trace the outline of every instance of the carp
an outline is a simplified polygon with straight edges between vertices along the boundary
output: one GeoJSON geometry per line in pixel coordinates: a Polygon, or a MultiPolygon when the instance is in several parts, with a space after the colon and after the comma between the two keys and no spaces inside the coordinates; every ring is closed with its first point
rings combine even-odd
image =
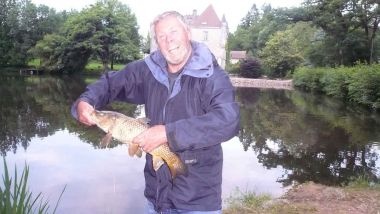
{"type": "MultiPolygon", "coordinates": [[[[133,157],[135,155],[141,158],[142,152],[138,144],[132,143],[133,138],[141,133],[145,130],[149,128],[148,121],[147,119],[143,118],[136,119],[117,112],[111,111],[99,111],[95,110],[91,115],[92,119],[100,129],[107,133],[100,143],[104,146],[108,145],[112,138],[116,139],[118,141],[129,145],[128,150],[129,155],[133,157]]],[[[168,166],[173,179],[178,175],[182,174],[186,174],[186,167],[180,159],[176,154],[172,152],[167,144],[163,144],[148,153],[152,155],[153,161],[153,167],[156,172],[165,162],[168,166]]]]}

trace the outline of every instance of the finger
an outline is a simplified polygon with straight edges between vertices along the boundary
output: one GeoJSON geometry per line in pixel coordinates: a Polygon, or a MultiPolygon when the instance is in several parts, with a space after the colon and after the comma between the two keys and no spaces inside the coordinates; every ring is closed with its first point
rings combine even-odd
{"type": "Polygon", "coordinates": [[[144,141],[145,137],[143,133],[142,133],[136,136],[132,139],[132,143],[139,144],[140,144],[141,147],[141,145],[144,141]]]}

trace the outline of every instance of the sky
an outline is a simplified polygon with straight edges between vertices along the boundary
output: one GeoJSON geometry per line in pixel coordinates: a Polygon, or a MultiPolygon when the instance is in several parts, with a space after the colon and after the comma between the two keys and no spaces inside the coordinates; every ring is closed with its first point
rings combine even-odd
{"type": "MultiPolygon", "coordinates": [[[[144,37],[147,35],[150,23],[154,18],[157,15],[165,11],[171,10],[175,10],[184,15],[192,14],[193,10],[196,9],[198,14],[202,13],[211,3],[220,19],[224,14],[228,23],[230,32],[234,32],[237,26],[241,21],[241,20],[248,12],[254,3],[260,9],[265,4],[271,4],[272,8],[283,7],[294,7],[301,6],[301,3],[305,0],[235,0],[158,0],[118,0],[121,2],[128,5],[136,16],[139,27],[139,33],[144,37]]],[[[55,9],[58,11],[75,9],[79,11],[84,8],[93,4],[98,0],[31,0],[35,5],[43,4],[55,9]]]]}

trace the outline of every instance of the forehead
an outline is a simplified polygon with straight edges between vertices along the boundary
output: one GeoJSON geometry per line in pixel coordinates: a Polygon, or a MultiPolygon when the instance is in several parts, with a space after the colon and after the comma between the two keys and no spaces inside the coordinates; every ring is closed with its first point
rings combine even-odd
{"type": "Polygon", "coordinates": [[[185,28],[184,24],[179,21],[177,17],[173,16],[167,16],[163,18],[156,23],[155,30],[156,32],[168,30],[175,28],[185,28]]]}

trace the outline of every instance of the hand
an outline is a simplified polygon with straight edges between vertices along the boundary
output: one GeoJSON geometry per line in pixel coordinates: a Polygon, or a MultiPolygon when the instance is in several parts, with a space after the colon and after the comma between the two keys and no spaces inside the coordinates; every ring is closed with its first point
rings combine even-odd
{"type": "Polygon", "coordinates": [[[82,123],[89,126],[95,125],[95,123],[92,119],[91,114],[95,109],[88,103],[83,101],[79,101],[77,108],[78,120],[82,123]]]}
{"type": "Polygon", "coordinates": [[[139,144],[140,148],[144,151],[148,153],[150,152],[159,146],[167,143],[166,130],[165,126],[163,125],[156,125],[146,130],[137,136],[132,140],[132,143],[139,144]]]}

